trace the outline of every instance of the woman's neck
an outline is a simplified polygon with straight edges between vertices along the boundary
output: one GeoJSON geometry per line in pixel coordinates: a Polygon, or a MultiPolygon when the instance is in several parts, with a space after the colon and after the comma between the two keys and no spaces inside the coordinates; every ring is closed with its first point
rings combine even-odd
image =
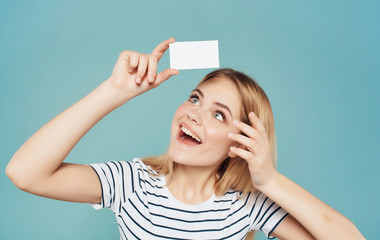
{"type": "Polygon", "coordinates": [[[168,188],[172,195],[178,200],[187,204],[199,204],[207,200],[214,194],[215,174],[217,169],[214,167],[196,167],[177,164],[174,170],[173,175],[168,185],[168,188]]]}

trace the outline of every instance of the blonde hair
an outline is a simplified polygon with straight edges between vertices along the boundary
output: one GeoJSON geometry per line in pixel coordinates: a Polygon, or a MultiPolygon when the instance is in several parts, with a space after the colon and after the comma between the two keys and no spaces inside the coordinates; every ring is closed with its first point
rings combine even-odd
{"type": "MultiPolygon", "coordinates": [[[[277,150],[274,123],[272,109],[269,100],[264,91],[252,78],[241,72],[227,68],[223,68],[212,72],[205,76],[198,85],[198,87],[210,79],[217,77],[230,79],[236,86],[240,94],[242,103],[241,116],[241,121],[251,125],[248,118],[248,113],[253,112],[261,120],[266,130],[269,141],[272,154],[272,160],[275,166],[277,159],[277,150]]],[[[227,157],[220,166],[216,174],[215,189],[215,195],[222,195],[227,192],[230,188],[243,192],[243,195],[256,190],[252,183],[247,161],[239,157],[233,158],[227,157]]],[[[176,164],[169,158],[168,153],[165,154],[143,158],[143,162],[151,167],[160,174],[166,174],[168,181],[170,181],[176,164]]]]}

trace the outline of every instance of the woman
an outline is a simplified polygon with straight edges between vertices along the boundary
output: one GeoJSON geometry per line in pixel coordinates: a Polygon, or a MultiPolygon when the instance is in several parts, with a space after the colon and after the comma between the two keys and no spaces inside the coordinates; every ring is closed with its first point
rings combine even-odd
{"type": "Polygon", "coordinates": [[[289,239],[363,239],[362,235],[350,221],[287,178],[275,170],[276,148],[273,118],[269,102],[263,90],[249,77],[239,72],[228,69],[217,70],[206,76],[192,93],[189,99],[178,108],[173,118],[170,145],[167,153],[161,156],[133,160],[133,162],[114,162],[86,165],[63,163],[65,158],[80,139],[102,118],[131,99],[157,86],[179,72],[174,69],[167,69],[156,75],[157,63],[174,39],[172,38],[161,43],[148,55],[130,51],[123,51],[115,65],[112,75],[95,90],[49,122],[33,135],[14,155],[6,169],[7,174],[17,187],[33,194],[61,200],[92,203],[95,208],[109,207],[113,210],[118,221],[121,239],[243,239],[250,231],[261,230],[270,238],[289,239]]]}

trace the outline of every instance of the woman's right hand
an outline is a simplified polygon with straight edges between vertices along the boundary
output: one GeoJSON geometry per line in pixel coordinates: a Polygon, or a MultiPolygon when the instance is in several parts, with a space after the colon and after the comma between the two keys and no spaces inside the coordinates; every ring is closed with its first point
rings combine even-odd
{"type": "Polygon", "coordinates": [[[155,47],[151,54],[144,54],[128,50],[121,52],[113,70],[111,77],[106,81],[114,88],[120,92],[123,99],[127,101],[151,89],[156,87],[173,75],[177,75],[179,72],[175,69],[166,69],[157,74],[157,64],[165,52],[169,48],[169,44],[175,42],[175,38],[171,38],[164,41],[155,47]]]}
{"type": "Polygon", "coordinates": [[[25,191],[41,196],[68,201],[99,203],[101,199],[101,187],[96,173],[88,165],[63,163],[65,158],[84,135],[100,120],[116,108],[135,96],[156,87],[171,76],[179,72],[175,69],[167,69],[156,75],[157,63],[169,46],[175,39],[171,38],[158,45],[151,54],[146,55],[131,51],[123,51],[114,67],[111,77],[90,93],[46,124],[25,142],[13,156],[6,170],[7,174],[17,187],[25,191]]]}

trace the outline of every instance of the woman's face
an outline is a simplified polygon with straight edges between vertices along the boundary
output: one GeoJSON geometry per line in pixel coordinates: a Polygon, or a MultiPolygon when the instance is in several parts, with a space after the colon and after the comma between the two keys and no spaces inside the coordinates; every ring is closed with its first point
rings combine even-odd
{"type": "Polygon", "coordinates": [[[171,130],[171,139],[168,152],[171,159],[178,164],[193,166],[207,167],[219,165],[223,160],[227,158],[230,147],[235,143],[227,137],[227,133],[239,133],[238,129],[234,127],[232,123],[233,119],[240,119],[241,99],[238,91],[234,83],[230,79],[222,77],[217,77],[208,80],[192,92],[189,99],[180,106],[175,113],[172,123],[171,130]]]}

